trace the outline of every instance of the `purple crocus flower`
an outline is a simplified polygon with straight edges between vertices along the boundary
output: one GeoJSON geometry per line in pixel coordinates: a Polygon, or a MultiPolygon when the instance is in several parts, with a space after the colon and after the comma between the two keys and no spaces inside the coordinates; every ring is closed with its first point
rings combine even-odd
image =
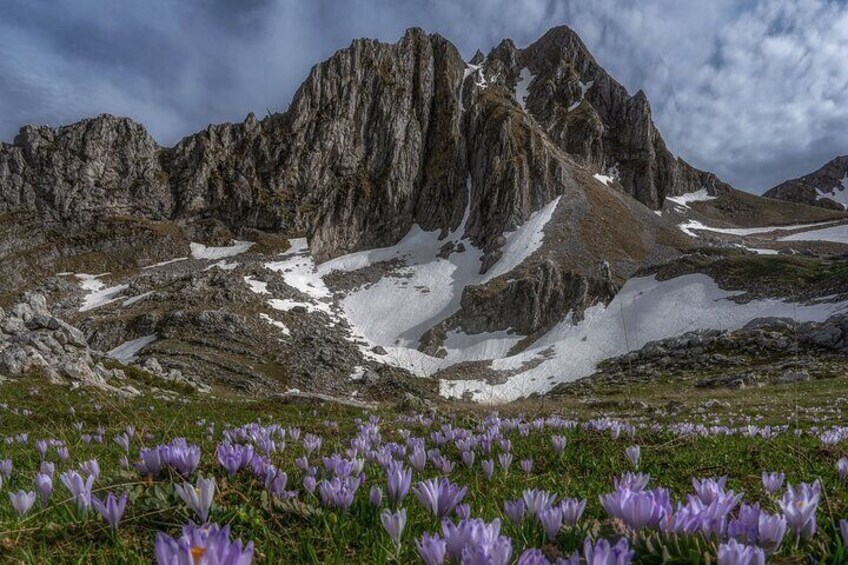
{"type": "Polygon", "coordinates": [[[8,459],[0,460],[0,473],[5,479],[9,479],[11,475],[13,469],[13,465],[12,460],[7,458],[8,459]]]}
{"type": "Polygon", "coordinates": [[[57,454],[61,461],[66,462],[69,457],[69,451],[67,447],[63,445],[57,448],[57,454]]]}
{"type": "Polygon", "coordinates": [[[432,479],[420,482],[412,489],[421,504],[434,515],[440,519],[445,517],[454,511],[455,507],[461,502],[467,491],[467,487],[460,487],[451,483],[449,479],[443,477],[441,480],[437,479],[432,479]]]}
{"type": "MultiPolygon", "coordinates": [[[[445,541],[448,556],[457,561],[475,563],[488,561],[480,561],[480,549],[494,560],[503,557],[503,551],[507,548],[493,547],[500,538],[500,520],[496,519],[489,523],[479,519],[463,520],[456,524],[449,520],[442,520],[442,530],[445,541]]],[[[511,554],[511,544],[505,557],[508,559],[511,554]]]]}
{"type": "Polygon", "coordinates": [[[468,468],[472,468],[475,460],[475,453],[472,451],[464,451],[460,454],[464,465],[468,468]]]}
{"type": "Polygon", "coordinates": [[[46,456],[48,449],[49,445],[47,441],[42,439],[43,440],[36,440],[35,445],[36,449],[39,454],[41,460],[43,460],[46,456]]]}
{"type": "Polygon", "coordinates": [[[376,507],[380,506],[382,502],[383,494],[382,490],[377,486],[375,485],[371,487],[369,494],[369,502],[372,506],[376,507]]]}
{"type": "Polygon", "coordinates": [[[502,453],[498,456],[498,460],[501,466],[504,471],[508,471],[509,468],[513,460],[513,455],[507,451],[506,453],[502,453]]]}
{"type": "Polygon", "coordinates": [[[22,490],[13,493],[9,493],[9,498],[12,505],[19,517],[22,517],[29,512],[35,501],[36,497],[36,493],[33,491],[28,492],[22,490]]]}
{"type": "Polygon", "coordinates": [[[718,551],[718,565],[765,565],[765,553],[759,548],[738,543],[735,539],[731,539],[727,544],[720,544],[718,551]]]}
{"type": "Polygon", "coordinates": [[[468,545],[463,549],[461,561],[465,565],[507,565],[512,555],[512,542],[507,536],[501,536],[494,540],[488,543],[481,543],[474,545],[468,545]]]}
{"type": "Polygon", "coordinates": [[[543,490],[533,489],[525,489],[522,495],[522,498],[526,508],[526,513],[529,518],[534,518],[542,511],[552,506],[556,498],[556,495],[543,490]]]}
{"type": "Polygon", "coordinates": [[[47,475],[52,478],[55,472],[55,467],[54,463],[47,461],[42,461],[39,468],[39,473],[47,475]]]}
{"type": "Polygon", "coordinates": [[[764,512],[760,512],[758,520],[758,535],[757,544],[763,548],[768,554],[775,553],[779,550],[785,535],[787,528],[787,520],[783,515],[777,514],[771,514],[764,512]]]}
{"type": "Polygon", "coordinates": [[[606,538],[598,540],[594,545],[588,536],[584,542],[584,557],[588,565],[627,565],[631,563],[635,552],[631,550],[628,542],[626,538],[621,538],[613,547],[606,538]]]}
{"type": "Polygon", "coordinates": [[[284,495],[288,480],[288,476],[285,472],[281,471],[274,466],[270,466],[267,471],[265,477],[265,489],[270,495],[280,497],[284,495]]]}
{"type": "Polygon", "coordinates": [[[616,489],[624,489],[634,491],[641,491],[645,489],[650,480],[650,476],[645,474],[627,472],[618,477],[614,478],[614,485],[616,489]]]}
{"type": "Polygon", "coordinates": [[[704,504],[708,505],[718,499],[725,494],[726,477],[722,477],[718,479],[709,478],[700,480],[693,478],[692,483],[697,495],[704,504]]]}
{"type": "Polygon", "coordinates": [[[558,504],[562,510],[563,520],[564,524],[571,527],[575,526],[582,516],[586,506],[587,502],[585,499],[580,500],[576,499],[564,499],[558,504]]]}
{"type": "Polygon", "coordinates": [[[840,532],[843,544],[844,547],[848,547],[848,520],[842,519],[839,523],[840,532]]]}
{"type": "Polygon", "coordinates": [[[456,506],[455,512],[456,516],[461,520],[466,520],[470,518],[471,514],[471,508],[469,504],[460,504],[456,506]]]}
{"type": "Polygon", "coordinates": [[[188,483],[175,486],[176,493],[190,509],[194,511],[203,523],[207,522],[216,489],[216,482],[214,477],[206,479],[201,477],[197,479],[196,487],[188,483]]]}
{"type": "Polygon", "coordinates": [[[610,516],[621,519],[632,530],[637,531],[644,527],[656,527],[665,516],[670,513],[670,504],[668,491],[660,488],[650,491],[634,491],[619,488],[615,492],[601,496],[601,504],[610,516]]]}
{"type": "Polygon", "coordinates": [[[552,446],[554,450],[557,455],[562,455],[566,446],[567,441],[565,437],[559,435],[555,435],[551,437],[552,446]]]}
{"type": "Polygon", "coordinates": [[[219,462],[232,477],[242,468],[246,466],[252,461],[254,454],[252,446],[244,446],[236,444],[232,444],[220,443],[216,449],[216,456],[219,462]]]}
{"type": "Polygon", "coordinates": [[[423,472],[426,467],[427,461],[427,454],[423,449],[417,448],[412,450],[408,457],[409,463],[415,470],[419,472],[423,472]]]}
{"type": "Polygon", "coordinates": [[[350,477],[334,477],[331,481],[323,480],[318,485],[318,489],[322,502],[325,506],[345,511],[349,510],[353,502],[356,491],[360,484],[358,479],[350,477]]]}
{"type": "Polygon", "coordinates": [[[416,545],[420,556],[426,565],[443,565],[446,554],[446,544],[444,540],[437,535],[431,535],[425,532],[420,540],[416,545]]]}
{"type": "Polygon", "coordinates": [[[128,496],[126,492],[116,499],[113,493],[109,493],[105,501],[102,501],[96,497],[92,496],[92,504],[100,515],[113,530],[116,530],[119,523],[125,511],[128,496]]]}
{"type": "Polygon", "coordinates": [[[756,544],[758,539],[758,535],[760,519],[760,508],[758,504],[751,505],[743,504],[739,510],[738,517],[730,521],[727,530],[727,534],[729,537],[746,544],[756,544]]]}
{"type": "Polygon", "coordinates": [[[130,442],[130,438],[125,434],[121,434],[114,437],[114,442],[118,445],[127,453],[129,452],[130,442]]]}
{"type": "Polygon", "coordinates": [[[312,434],[305,434],[302,442],[304,447],[308,454],[311,454],[316,451],[319,451],[321,447],[322,441],[320,437],[316,435],[312,434]]]}
{"type": "Polygon", "coordinates": [[[550,541],[554,541],[563,524],[563,515],[561,507],[557,506],[549,506],[538,513],[538,519],[546,533],[550,541]]]}
{"type": "Polygon", "coordinates": [[[388,510],[384,510],[381,514],[381,521],[383,526],[396,548],[400,548],[401,537],[407,521],[407,512],[405,508],[403,508],[398,511],[393,513],[388,510]]]}
{"type": "Polygon", "coordinates": [[[313,494],[316,488],[317,482],[314,476],[309,475],[304,477],[303,481],[303,485],[305,489],[311,494],[313,494]]]}
{"type": "Polygon", "coordinates": [[[518,565],[551,565],[551,563],[540,549],[532,548],[524,551],[520,556],[518,560],[518,565]]]}
{"type": "Polygon", "coordinates": [[[634,468],[638,468],[639,464],[640,456],[640,446],[636,445],[632,445],[625,450],[625,454],[627,458],[634,468]]]}
{"type": "Polygon", "coordinates": [[[490,481],[494,473],[494,468],[495,464],[493,460],[488,459],[481,462],[481,466],[486,476],[490,481]]]}
{"type": "Polygon", "coordinates": [[[520,466],[523,472],[529,475],[532,471],[533,465],[533,459],[531,458],[527,458],[529,459],[525,459],[520,462],[520,466]]]}
{"type": "Polygon", "coordinates": [[[53,490],[52,476],[42,473],[37,473],[34,480],[37,493],[38,493],[41,506],[46,508],[53,490]]]}
{"type": "Polygon", "coordinates": [[[182,534],[177,540],[162,532],[157,534],[154,550],[155,557],[158,565],[251,565],[254,549],[252,541],[244,548],[240,540],[230,542],[230,531],[229,526],[220,527],[214,524],[206,526],[197,526],[190,524],[183,527],[182,534]]]}
{"type": "Polygon", "coordinates": [[[782,487],[785,477],[784,473],[772,473],[762,472],[762,481],[765,491],[769,494],[774,494],[782,487]]]}
{"type": "Polygon", "coordinates": [[[520,525],[524,518],[526,509],[525,503],[523,499],[519,499],[512,501],[505,501],[504,508],[506,516],[515,524],[520,525]]]}
{"type": "Polygon", "coordinates": [[[840,481],[844,482],[848,476],[848,458],[843,457],[837,461],[836,466],[840,480],[840,481]]]}
{"type": "Polygon", "coordinates": [[[98,461],[96,459],[93,459],[82,462],[80,465],[80,471],[95,478],[95,482],[99,478],[100,474],[100,469],[98,461]]]}
{"type": "Polygon", "coordinates": [[[84,480],[76,471],[68,470],[60,475],[60,479],[70,493],[77,506],[80,511],[85,512],[91,507],[91,491],[94,481],[94,476],[90,475],[84,480]]]}
{"type": "Polygon", "coordinates": [[[386,472],[387,476],[387,495],[389,502],[395,506],[400,505],[410,489],[412,476],[412,469],[405,468],[400,462],[392,461],[389,466],[386,472]]]}
{"type": "Polygon", "coordinates": [[[817,481],[812,484],[803,483],[796,487],[788,485],[785,493],[779,504],[784,513],[788,526],[796,536],[796,540],[811,538],[817,531],[816,513],[820,499],[820,483],[817,481]]]}

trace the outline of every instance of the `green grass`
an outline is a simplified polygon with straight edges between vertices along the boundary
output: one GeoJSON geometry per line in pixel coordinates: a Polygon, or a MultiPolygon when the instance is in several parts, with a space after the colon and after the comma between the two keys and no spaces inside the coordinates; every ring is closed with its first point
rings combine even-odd
{"type": "MultiPolygon", "coordinates": [[[[8,563],[150,563],[156,531],[175,533],[193,517],[174,493],[173,480],[147,481],[133,471],[121,471],[118,462],[123,452],[111,439],[128,425],[137,427],[129,461],[136,462],[139,448],[181,436],[202,447],[201,475],[215,474],[219,486],[211,521],[230,524],[235,535],[256,545],[255,563],[394,563],[394,551],[381,526],[378,512],[367,504],[368,487],[386,482],[378,467],[367,465],[368,481],[361,487],[350,514],[327,512],[308,495],[301,493],[302,503],[269,502],[262,486],[244,471],[231,480],[214,458],[214,448],[226,424],[239,425],[261,419],[319,434],[325,439],[321,453],[327,455],[346,446],[355,431],[354,418],[367,416],[364,411],[332,405],[288,404],[260,399],[185,397],[175,401],[150,398],[120,399],[89,390],[71,391],[29,380],[0,384],[0,399],[10,407],[0,412],[0,429],[5,437],[28,432],[30,445],[0,443],[0,459],[10,457],[16,466],[11,479],[3,487],[0,502],[0,561],[8,563]],[[99,492],[128,490],[131,500],[117,535],[113,535],[94,511],[85,519],[78,518],[58,480],[59,472],[96,456],[103,472],[96,488],[99,492]],[[48,509],[36,508],[22,520],[13,513],[6,493],[30,488],[40,460],[32,444],[38,438],[59,438],[66,442],[72,454],[67,465],[57,465],[56,489],[48,509]],[[83,444],[73,422],[83,423],[82,433],[90,433],[100,424],[107,430],[104,444],[83,444]],[[215,423],[215,441],[207,441],[201,419],[215,423]],[[31,415],[14,414],[11,409],[30,409],[31,415]],[[326,425],[337,421],[338,429],[326,425]]],[[[761,471],[784,471],[790,484],[821,479],[827,493],[819,512],[820,533],[813,542],[794,549],[788,538],[777,562],[803,563],[805,554],[822,556],[837,547],[833,522],[848,515],[848,487],[839,483],[834,462],[846,453],[845,445],[826,449],[814,436],[786,433],[770,440],[737,436],[682,437],[640,430],[635,439],[578,429],[566,432],[568,444],[561,458],[550,449],[550,433],[511,436],[515,460],[508,475],[498,470],[490,483],[479,470],[480,452],[471,472],[458,462],[450,480],[470,488],[466,500],[475,516],[490,520],[502,516],[503,500],[518,498],[524,488],[543,488],[562,496],[586,498],[589,502],[580,530],[561,533],[555,545],[545,544],[540,529],[526,526],[520,530],[506,520],[502,532],[513,538],[516,558],[524,546],[544,547],[550,555],[570,553],[588,533],[612,532],[613,526],[605,517],[597,497],[612,490],[612,478],[630,468],[623,451],[633,442],[642,446],[642,471],[652,475],[651,486],[667,486],[678,500],[691,491],[691,477],[729,476],[729,487],[775,512],[775,501],[765,494],[760,483],[761,471]],[[534,473],[525,476],[518,467],[519,459],[534,458],[534,473]]],[[[842,395],[844,378],[798,384],[777,397],[784,411],[770,414],[769,420],[790,421],[795,409],[790,394],[813,395],[808,411],[800,411],[804,428],[814,416],[840,420],[839,403],[816,413],[816,385],[827,387],[820,397],[842,395]]],[[[435,519],[425,514],[411,492],[404,504],[410,514],[398,563],[419,562],[413,543],[424,532],[440,531],[435,519]]],[[[528,419],[540,414],[586,415],[569,402],[532,402],[505,408],[504,412],[526,411],[528,419]]],[[[289,488],[301,490],[301,477],[292,462],[304,453],[300,443],[289,441],[286,449],[272,456],[274,463],[289,474],[289,488]]],[[[430,429],[398,424],[393,413],[380,410],[383,441],[401,441],[397,430],[406,426],[416,435],[429,437],[430,429]]],[[[721,414],[723,421],[740,426],[760,412],[751,397],[721,414]]],[[[457,405],[458,412],[441,416],[454,419],[454,425],[473,426],[483,412],[470,406],[457,405]]],[[[691,412],[685,415],[654,414],[654,419],[665,422],[701,420],[710,422],[714,415],[691,412]]],[[[436,474],[430,464],[423,475],[415,473],[413,483],[436,474]]],[[[452,445],[442,451],[457,461],[458,453],[452,445]]],[[[642,553],[640,562],[655,563],[656,557],[642,553]]],[[[57,460],[53,449],[47,459],[57,460]]]]}

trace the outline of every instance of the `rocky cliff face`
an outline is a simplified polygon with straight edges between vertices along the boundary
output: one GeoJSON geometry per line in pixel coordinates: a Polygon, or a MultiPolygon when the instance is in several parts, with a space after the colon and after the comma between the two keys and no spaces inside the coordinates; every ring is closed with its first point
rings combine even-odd
{"type": "Polygon", "coordinates": [[[848,155],[835,158],[816,171],[796,179],[786,181],[767,191],[763,196],[776,199],[822,207],[835,210],[848,210],[848,155]]]}

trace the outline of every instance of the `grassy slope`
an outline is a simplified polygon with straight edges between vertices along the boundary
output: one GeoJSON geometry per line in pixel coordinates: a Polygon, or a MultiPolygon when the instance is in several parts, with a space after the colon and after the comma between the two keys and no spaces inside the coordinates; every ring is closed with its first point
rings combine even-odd
{"type": "MultiPolygon", "coordinates": [[[[4,410],[1,417],[3,434],[29,433],[30,446],[0,444],[0,455],[14,459],[15,470],[0,501],[0,550],[3,562],[136,563],[149,562],[156,530],[175,531],[191,517],[174,494],[172,482],[145,483],[134,472],[122,472],[117,464],[122,451],[111,439],[130,423],[138,429],[137,439],[152,432],[158,442],[182,435],[203,448],[201,473],[217,475],[220,489],[211,519],[230,524],[238,537],[256,542],[256,563],[275,562],[390,563],[389,540],[379,524],[379,516],[365,501],[370,483],[384,485],[384,477],[371,466],[367,467],[369,480],[359,493],[350,515],[340,516],[315,509],[306,494],[307,506],[264,506],[263,487],[244,473],[229,481],[214,458],[214,444],[205,440],[198,419],[214,420],[219,435],[225,423],[240,424],[263,418],[321,434],[326,440],[321,453],[328,454],[351,437],[354,417],[363,415],[360,411],[332,406],[285,405],[268,401],[193,398],[167,402],[146,398],[124,401],[90,392],[71,391],[24,381],[0,386],[0,398],[11,407],[32,410],[30,418],[4,410]],[[97,515],[79,523],[66,502],[67,493],[58,485],[50,506],[19,520],[13,513],[4,493],[30,487],[39,459],[31,442],[44,437],[64,438],[71,450],[70,466],[96,456],[104,470],[97,489],[131,491],[131,501],[117,537],[112,537],[97,515]],[[83,422],[85,434],[100,424],[107,428],[105,444],[83,444],[72,422],[83,422]],[[340,423],[337,433],[325,425],[328,420],[340,423]]],[[[835,535],[830,520],[848,516],[848,488],[838,483],[834,463],[846,448],[826,449],[809,434],[799,439],[788,433],[771,440],[738,437],[684,438],[642,431],[635,440],[643,449],[642,471],[651,474],[653,486],[668,486],[677,498],[691,491],[690,477],[729,475],[729,486],[774,511],[774,501],[765,496],[759,481],[761,471],[784,470],[790,483],[823,479],[827,496],[819,515],[821,534],[806,551],[821,553],[818,543],[830,544],[835,535]]],[[[551,451],[548,433],[513,438],[516,461],[508,475],[499,470],[492,482],[486,481],[477,464],[472,472],[458,464],[451,480],[469,486],[468,502],[474,515],[490,519],[501,516],[503,500],[518,497],[524,487],[546,488],[563,496],[588,498],[585,525],[604,529],[598,495],[611,490],[612,477],[629,468],[623,451],[633,441],[626,437],[613,442],[608,434],[571,430],[563,458],[551,451]],[[525,477],[516,463],[527,456],[535,459],[533,474],[525,477]]],[[[789,385],[766,398],[743,391],[737,408],[724,410],[723,421],[755,421],[765,405],[773,409],[767,419],[786,422],[795,411],[795,398],[802,402],[801,418],[839,416],[845,378],[789,385]]],[[[436,532],[437,526],[411,494],[404,503],[411,515],[400,562],[417,562],[412,541],[425,531],[436,532]]],[[[535,403],[506,409],[571,415],[598,412],[575,399],[556,403],[535,403]]],[[[292,461],[303,453],[301,445],[292,443],[273,460],[290,475],[289,488],[300,488],[300,479],[292,461]]],[[[506,523],[504,530],[517,544],[542,545],[541,533],[534,530],[521,531],[506,523]]],[[[656,388],[610,390],[610,399],[663,395],[658,384],[656,388]]],[[[560,534],[558,551],[570,551],[584,533],[560,534]]],[[[391,414],[384,414],[383,440],[398,440],[391,414]]],[[[474,412],[460,414],[456,423],[469,424],[474,412]]],[[[137,459],[139,439],[131,446],[131,462],[137,459]]],[[[416,435],[428,435],[430,430],[412,428],[416,435]]],[[[683,421],[693,415],[684,413],[673,418],[683,421]]],[[[663,411],[654,417],[664,420],[670,416],[663,411]]],[[[435,475],[430,465],[423,476],[435,475]]],[[[445,451],[456,459],[455,447],[445,451]]],[[[413,483],[423,478],[416,472],[413,483]]]]}

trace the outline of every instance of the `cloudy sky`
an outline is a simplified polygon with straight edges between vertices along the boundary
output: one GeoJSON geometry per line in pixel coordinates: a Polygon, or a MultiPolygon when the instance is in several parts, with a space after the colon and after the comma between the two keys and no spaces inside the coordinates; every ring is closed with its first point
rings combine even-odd
{"type": "Polygon", "coordinates": [[[23,123],[63,124],[103,112],[129,116],[143,123],[161,144],[168,145],[211,122],[239,121],[249,112],[283,111],[311,66],[361,36],[395,41],[407,27],[419,26],[450,38],[468,58],[479,48],[485,52],[506,36],[525,46],[553,25],[566,24],[577,30],[601,64],[632,92],[641,88],[649,95],[657,123],[672,150],[698,167],[711,170],[738,187],[760,192],[781,180],[814,170],[837,154],[848,154],[848,0],[337,0],[222,0],[56,1],[4,0],[0,5],[0,140],[9,142],[23,123]]]}

